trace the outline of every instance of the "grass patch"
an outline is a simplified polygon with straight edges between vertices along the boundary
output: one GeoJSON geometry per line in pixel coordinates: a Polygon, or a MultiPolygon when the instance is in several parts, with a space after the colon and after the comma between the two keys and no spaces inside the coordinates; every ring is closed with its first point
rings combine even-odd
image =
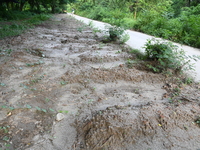
{"type": "Polygon", "coordinates": [[[22,13],[20,14],[18,18],[14,17],[14,21],[12,17],[11,20],[5,20],[0,21],[0,39],[2,39],[6,37],[16,36],[21,34],[26,30],[29,28],[31,28],[35,25],[41,24],[42,21],[48,20],[51,16],[51,15],[42,14],[38,14],[26,13],[28,14],[22,13]]]}

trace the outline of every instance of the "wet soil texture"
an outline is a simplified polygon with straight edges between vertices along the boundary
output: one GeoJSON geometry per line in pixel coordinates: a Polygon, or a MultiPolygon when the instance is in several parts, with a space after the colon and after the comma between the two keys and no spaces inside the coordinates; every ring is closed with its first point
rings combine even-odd
{"type": "Polygon", "coordinates": [[[135,55],[128,53],[131,49],[126,45],[116,43],[103,43],[102,40],[104,35],[100,33],[96,33],[88,26],[66,14],[60,14],[54,16],[49,20],[41,24],[21,35],[4,39],[0,41],[0,149],[19,150],[134,150],[195,150],[200,149],[200,85],[196,83],[188,85],[179,77],[170,77],[160,74],[155,74],[144,69],[135,59],[131,66],[127,64],[127,60],[133,59],[135,55]]]}

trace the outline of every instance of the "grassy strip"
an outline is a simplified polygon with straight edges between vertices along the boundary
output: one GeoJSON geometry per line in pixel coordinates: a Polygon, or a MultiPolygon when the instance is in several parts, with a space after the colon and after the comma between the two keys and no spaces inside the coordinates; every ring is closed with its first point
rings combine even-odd
{"type": "Polygon", "coordinates": [[[9,37],[19,35],[29,28],[33,27],[35,25],[39,24],[43,21],[48,20],[51,16],[52,15],[42,14],[33,14],[27,13],[30,15],[22,15],[18,18],[13,20],[5,21],[1,21],[0,24],[0,39],[2,39],[6,37],[9,37]]]}

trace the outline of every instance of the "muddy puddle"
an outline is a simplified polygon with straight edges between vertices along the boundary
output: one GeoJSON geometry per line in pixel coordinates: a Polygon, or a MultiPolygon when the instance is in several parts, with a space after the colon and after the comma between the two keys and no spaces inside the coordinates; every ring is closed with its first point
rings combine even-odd
{"type": "Polygon", "coordinates": [[[130,50],[128,46],[115,43],[103,43],[101,39],[103,35],[93,33],[91,29],[84,24],[65,14],[60,14],[21,35],[10,38],[4,39],[0,41],[0,107],[0,149],[5,150],[96,150],[159,150],[163,149],[182,150],[195,150],[200,149],[200,116],[200,86],[196,83],[189,85],[183,84],[178,77],[169,77],[159,74],[155,74],[134,66],[130,67],[126,63],[128,59],[134,57],[127,52],[130,50]],[[173,98],[170,97],[174,94],[173,98]]]}

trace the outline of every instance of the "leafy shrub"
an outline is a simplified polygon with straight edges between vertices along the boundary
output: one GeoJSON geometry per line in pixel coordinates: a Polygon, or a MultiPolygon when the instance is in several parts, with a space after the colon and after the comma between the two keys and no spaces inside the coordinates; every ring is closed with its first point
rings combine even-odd
{"type": "Polygon", "coordinates": [[[109,18],[110,14],[106,7],[105,7],[95,6],[97,7],[93,7],[92,11],[91,11],[89,16],[88,14],[88,17],[95,20],[99,20],[102,21],[104,17],[105,18],[109,18]]]}
{"type": "Polygon", "coordinates": [[[135,19],[129,18],[123,18],[122,21],[121,27],[122,25],[124,28],[133,29],[135,25],[137,22],[135,19]]]}
{"type": "Polygon", "coordinates": [[[27,11],[22,11],[24,12],[18,11],[12,11],[0,10],[0,18],[4,19],[5,20],[17,20],[29,18],[31,16],[36,15],[34,13],[27,11]]]}
{"type": "Polygon", "coordinates": [[[125,23],[123,21],[122,19],[117,19],[110,17],[112,18],[103,18],[102,21],[108,23],[112,25],[120,26],[125,23]]]}
{"type": "Polygon", "coordinates": [[[173,17],[172,13],[168,12],[163,12],[160,14],[155,11],[151,10],[144,10],[139,13],[139,16],[136,23],[134,23],[133,28],[134,29],[138,30],[151,35],[164,38],[167,39],[184,44],[185,44],[199,48],[200,48],[200,36],[199,38],[200,32],[200,4],[195,7],[193,7],[195,6],[182,8],[182,11],[179,17],[175,18],[171,18],[173,17]]]}
{"type": "Polygon", "coordinates": [[[173,71],[173,73],[181,73],[184,69],[188,70],[193,69],[193,66],[188,62],[190,62],[189,58],[195,60],[196,56],[192,57],[186,56],[184,50],[180,49],[177,48],[179,47],[175,45],[170,42],[167,42],[154,39],[151,39],[150,41],[149,39],[145,45],[145,51],[146,57],[147,59],[153,61],[149,63],[148,62],[147,67],[155,72],[164,72],[168,70],[169,69],[173,71]]]}
{"type": "Polygon", "coordinates": [[[83,11],[93,8],[93,4],[88,2],[83,2],[85,3],[80,3],[82,4],[78,6],[79,11],[83,11]]]}
{"type": "Polygon", "coordinates": [[[125,31],[125,29],[121,27],[108,25],[109,26],[105,26],[105,31],[102,31],[105,35],[106,38],[104,42],[114,41],[118,41],[122,43],[124,43],[129,40],[130,37],[129,36],[125,31]]]}
{"type": "Polygon", "coordinates": [[[129,34],[127,33],[123,33],[125,34],[122,34],[120,38],[120,42],[123,43],[127,42],[130,38],[129,34]]]}
{"type": "Polygon", "coordinates": [[[200,48],[200,36],[199,38],[200,32],[200,15],[189,15],[191,16],[187,16],[187,19],[186,17],[184,21],[183,24],[184,22],[182,29],[182,37],[181,35],[180,40],[184,43],[188,45],[194,46],[200,48]]]}
{"type": "Polygon", "coordinates": [[[120,38],[120,36],[124,33],[124,29],[120,27],[114,26],[106,26],[107,30],[107,31],[109,34],[109,36],[110,40],[115,41],[120,38]]]}

